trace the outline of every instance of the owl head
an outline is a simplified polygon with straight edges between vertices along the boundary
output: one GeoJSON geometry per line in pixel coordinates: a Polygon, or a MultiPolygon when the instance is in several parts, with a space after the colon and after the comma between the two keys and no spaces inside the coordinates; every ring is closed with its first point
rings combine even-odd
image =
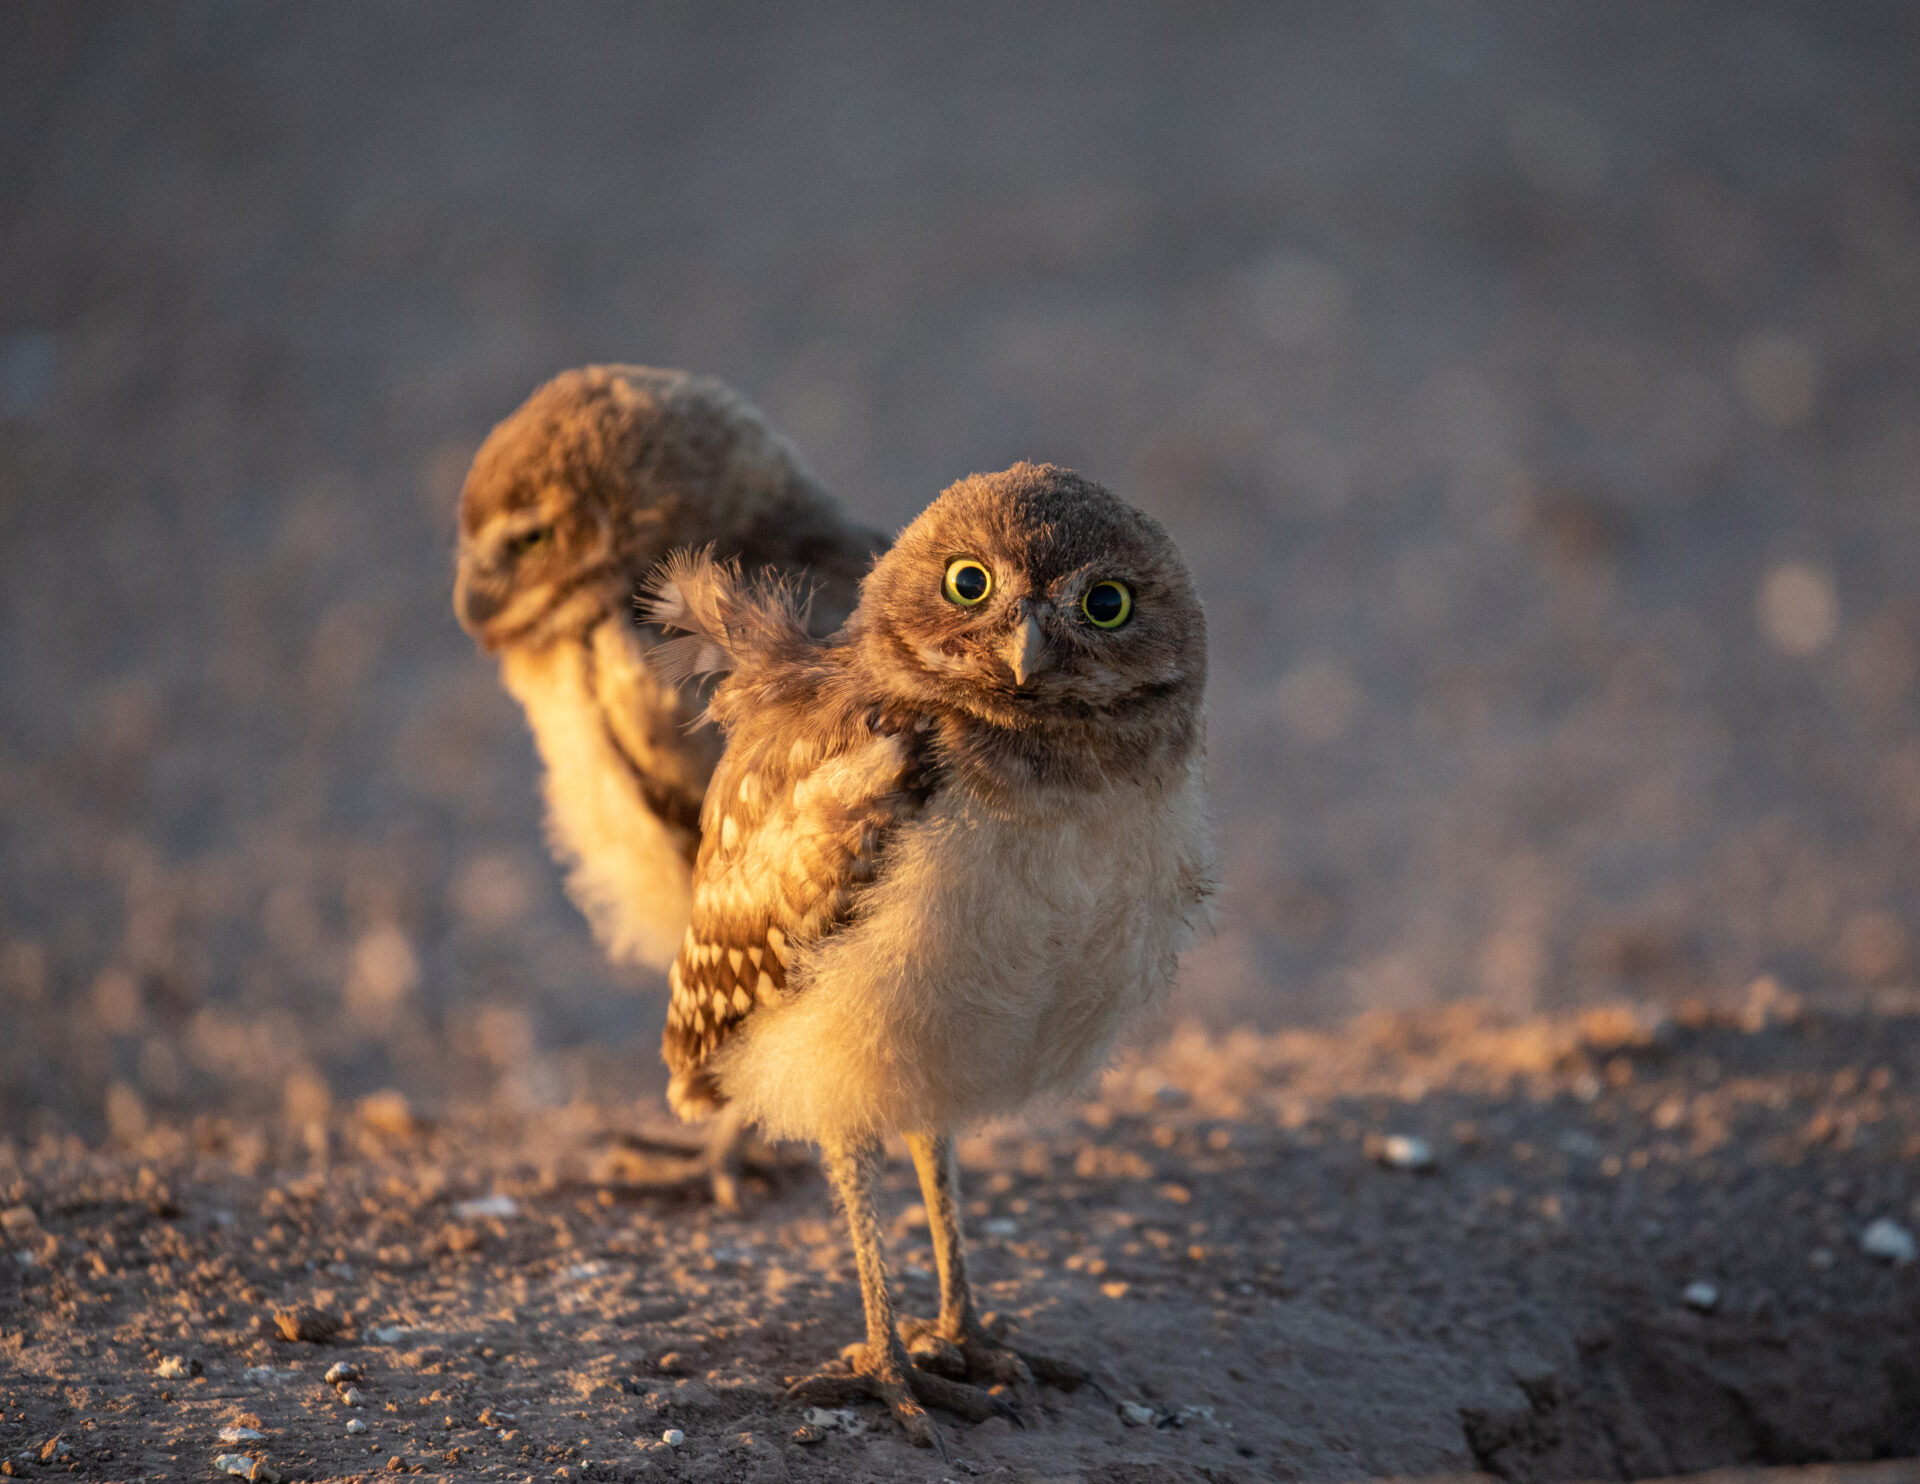
{"type": "Polygon", "coordinates": [[[1133,746],[1197,718],[1207,665],[1204,615],[1190,575],[1171,539],[1157,523],[1090,480],[1058,467],[1022,463],[1002,473],[970,476],[949,488],[912,523],[867,577],[849,637],[897,699],[1012,733],[1045,734],[1105,752],[1133,746]]]}
{"type": "Polygon", "coordinates": [[[716,543],[752,562],[778,560],[785,552],[759,556],[754,549],[763,536],[803,528],[829,505],[790,449],[757,411],[717,381],[677,371],[628,366],[596,366],[569,371],[546,383],[489,435],[476,455],[461,496],[455,610],[464,627],[489,651],[577,635],[613,612],[628,612],[639,579],[673,548],[716,543]]]}

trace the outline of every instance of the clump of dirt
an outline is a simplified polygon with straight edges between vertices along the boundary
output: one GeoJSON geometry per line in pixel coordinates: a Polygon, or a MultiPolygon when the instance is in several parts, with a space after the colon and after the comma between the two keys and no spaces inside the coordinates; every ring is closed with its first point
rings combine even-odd
{"type": "MultiPolygon", "coordinates": [[[[1018,1335],[1093,1364],[1100,1386],[1023,1398],[1022,1426],[944,1422],[945,1459],[909,1449],[877,1408],[812,1413],[781,1393],[858,1329],[858,1294],[842,1230],[802,1150],[760,1150],[741,1216],[707,1205],[686,1140],[628,1109],[577,1105],[513,1124],[462,1113],[397,1118],[391,1098],[322,1128],[241,1127],[215,1119],[149,1132],[137,1148],[89,1149],[73,1138],[0,1148],[8,1261],[0,1273],[0,1361],[9,1373],[0,1445],[10,1467],[129,1479],[202,1477],[229,1435],[292,1479],[336,1479],[385,1469],[466,1477],[1195,1480],[1332,1479],[1484,1469],[1510,1480],[1646,1477],[1724,1465],[1888,1458],[1920,1452],[1920,1271],[1885,1234],[1915,1225],[1920,1122],[1920,1019],[1906,1006],[1817,1015],[1761,994],[1739,1015],[1667,1017],[1625,1008],[1505,1024],[1461,1005],[1423,1015],[1366,1017],[1336,1034],[1173,1031],[1109,1075],[1095,1100],[965,1141],[969,1220],[981,1299],[1018,1335]]],[[[932,1251],[904,1161],[889,1168],[895,1276],[910,1311],[933,1306],[932,1251]]]]}

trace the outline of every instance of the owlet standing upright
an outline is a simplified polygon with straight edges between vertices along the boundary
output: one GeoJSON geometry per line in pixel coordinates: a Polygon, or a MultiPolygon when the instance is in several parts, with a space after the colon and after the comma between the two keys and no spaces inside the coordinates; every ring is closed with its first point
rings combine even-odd
{"type": "Polygon", "coordinates": [[[980,1326],[965,1273],[953,1131],[1090,1079],[1127,1021],[1166,990],[1214,885],[1214,857],[1204,791],[1205,620],[1190,575],[1162,527],[1094,483],[1057,467],[1025,465],[956,483],[904,531],[863,582],[854,616],[830,639],[810,637],[788,587],[752,583],[703,555],[677,555],[657,578],[651,616],[688,634],[655,652],[669,673],[727,672],[709,708],[727,743],[704,802],[691,925],[674,967],[664,1053],[673,1077],[668,1098],[685,1117],[729,1104],[773,1136],[815,1141],[848,1217],[865,1304],[866,1340],[843,1353],[848,1369],[798,1382],[792,1395],[821,1402],[868,1394],[886,1402],[916,1443],[933,1441],[923,1403],[981,1420],[1006,1405],[974,1382],[1074,1381],[1078,1368],[1005,1348],[980,1326]],[[895,1325],[870,1183],[885,1134],[904,1135],[926,1196],[942,1295],[938,1319],[895,1325]]]}

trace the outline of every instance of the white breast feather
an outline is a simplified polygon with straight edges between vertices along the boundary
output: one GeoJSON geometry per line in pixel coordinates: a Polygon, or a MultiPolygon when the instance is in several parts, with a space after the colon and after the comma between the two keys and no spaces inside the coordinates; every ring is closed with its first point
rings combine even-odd
{"type": "Polygon", "coordinates": [[[556,856],[568,869],[567,890],[611,958],[664,971],[675,957],[691,914],[691,872],[669,829],[648,809],[630,771],[609,738],[590,687],[587,652],[581,645],[564,643],[537,650],[509,649],[503,657],[502,676],[507,688],[524,707],[544,763],[549,837],[556,856]]]}
{"type": "Polygon", "coordinates": [[[713,1062],[721,1088],[773,1136],[796,1138],[951,1127],[1011,1111],[1038,1094],[1071,1091],[1099,1070],[1124,1024],[1166,990],[1205,912],[1196,884],[1214,875],[1200,758],[1185,778],[1166,790],[1127,788],[1086,795],[1053,795],[1053,806],[1013,820],[947,794],[889,841],[883,876],[863,899],[858,920],[796,957],[787,1003],[758,1011],[713,1062]]]}

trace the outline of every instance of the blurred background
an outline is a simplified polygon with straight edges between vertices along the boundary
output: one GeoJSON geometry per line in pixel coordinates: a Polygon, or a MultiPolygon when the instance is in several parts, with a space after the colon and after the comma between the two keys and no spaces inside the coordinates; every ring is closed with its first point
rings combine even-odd
{"type": "Polygon", "coordinates": [[[0,1129],[104,1136],[209,1109],[307,1119],[374,1088],[510,1108],[655,1086],[660,994],[604,965],[546,859],[524,724],[449,612],[453,508],[469,456],[489,427],[557,369],[612,358],[714,372],[770,410],[854,511],[897,527],[956,476],[1030,457],[1078,466],[1162,518],[1196,566],[1213,624],[1212,749],[1227,868],[1220,934],[1188,963],[1177,1014],[1272,1028],[1472,994],[1515,1016],[1611,998],[1736,1000],[1759,975],[1813,999],[1909,984],[1920,917],[1920,10],[1898,3],[1498,4],[1451,0],[1275,6],[828,7],[33,3],[0,10],[0,1129]]]}

